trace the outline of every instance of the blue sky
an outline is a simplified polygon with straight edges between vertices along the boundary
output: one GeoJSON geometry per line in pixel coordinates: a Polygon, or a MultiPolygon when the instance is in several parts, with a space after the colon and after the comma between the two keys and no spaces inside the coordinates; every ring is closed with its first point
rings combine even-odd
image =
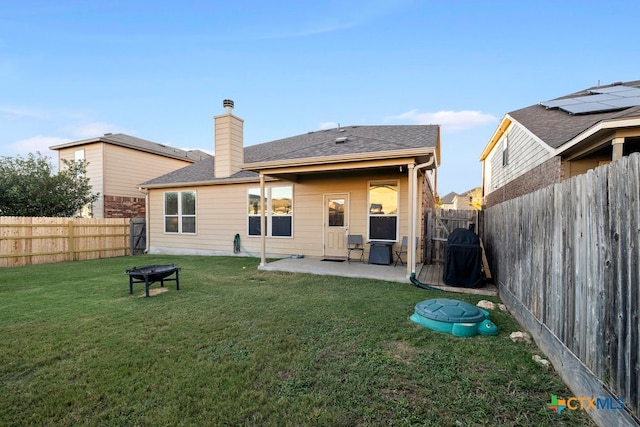
{"type": "Polygon", "coordinates": [[[503,115],[511,111],[595,85],[640,79],[640,50],[637,21],[640,0],[486,1],[465,0],[244,1],[28,0],[0,2],[0,156],[15,156],[37,151],[50,156],[49,145],[119,132],[184,149],[213,150],[213,116],[222,113],[222,99],[235,100],[234,114],[244,119],[245,146],[341,125],[438,124],[442,126],[442,163],[437,181],[440,195],[468,190],[481,184],[480,155],[503,115]]]}

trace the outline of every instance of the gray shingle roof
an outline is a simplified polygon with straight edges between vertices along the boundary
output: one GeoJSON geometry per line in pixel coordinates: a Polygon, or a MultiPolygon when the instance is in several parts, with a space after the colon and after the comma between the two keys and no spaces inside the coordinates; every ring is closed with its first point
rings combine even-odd
{"type": "MultiPolygon", "coordinates": [[[[438,143],[439,133],[439,125],[388,125],[384,126],[350,126],[339,129],[322,130],[251,146],[244,148],[245,168],[251,168],[251,163],[273,162],[275,163],[289,160],[335,156],[340,156],[386,152],[412,150],[435,149],[438,143]],[[346,138],[344,143],[336,143],[336,138],[346,138]]],[[[236,179],[258,177],[258,173],[247,170],[239,172],[228,178],[214,178],[214,160],[207,159],[143,183],[142,186],[213,181],[223,181],[236,179]]]]}
{"type": "Polygon", "coordinates": [[[459,195],[458,194],[454,192],[451,192],[440,198],[441,203],[446,204],[452,204],[453,202],[455,197],[459,195]]]}
{"type": "Polygon", "coordinates": [[[50,149],[55,150],[71,147],[100,142],[107,143],[119,146],[172,158],[194,162],[207,158],[211,158],[212,156],[200,150],[191,150],[187,151],[157,143],[121,133],[115,134],[106,134],[100,137],[70,142],[50,147],[50,149]]]}
{"type": "Polygon", "coordinates": [[[435,148],[438,141],[439,125],[382,125],[378,126],[350,126],[318,131],[251,146],[245,148],[245,164],[261,162],[278,161],[308,158],[359,154],[412,149],[435,148]],[[336,138],[348,138],[344,143],[336,143],[336,138]]]}
{"type": "Polygon", "coordinates": [[[228,178],[222,179],[216,179],[214,176],[214,162],[213,158],[209,158],[197,162],[193,164],[171,172],[143,183],[142,186],[151,185],[174,184],[179,184],[214,181],[232,180],[246,178],[258,178],[260,174],[250,171],[241,171],[228,178]]]}
{"type": "MultiPolygon", "coordinates": [[[[524,126],[552,148],[558,148],[581,133],[603,121],[614,119],[640,116],[640,107],[632,107],[616,111],[598,113],[574,115],[557,109],[548,109],[541,105],[537,104],[511,112],[508,114],[524,126]]],[[[593,87],[555,99],[560,99],[588,95],[589,91],[598,87],[593,87]]],[[[635,87],[640,87],[640,80],[616,84],[635,87]]],[[[601,87],[614,86],[609,85],[601,87]]]]}

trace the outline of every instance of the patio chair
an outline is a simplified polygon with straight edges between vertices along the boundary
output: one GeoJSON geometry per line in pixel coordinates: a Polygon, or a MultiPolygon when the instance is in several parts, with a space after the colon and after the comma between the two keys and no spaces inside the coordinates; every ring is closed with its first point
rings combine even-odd
{"type": "Polygon", "coordinates": [[[364,252],[363,239],[362,235],[347,235],[347,259],[349,264],[351,260],[351,252],[359,252],[360,254],[359,261],[364,263],[364,252]]]}
{"type": "Polygon", "coordinates": [[[395,251],[396,256],[396,260],[394,266],[394,267],[397,266],[398,262],[402,263],[401,264],[401,265],[405,265],[401,257],[407,254],[407,245],[408,239],[407,235],[402,237],[401,245],[399,249],[395,251]]]}

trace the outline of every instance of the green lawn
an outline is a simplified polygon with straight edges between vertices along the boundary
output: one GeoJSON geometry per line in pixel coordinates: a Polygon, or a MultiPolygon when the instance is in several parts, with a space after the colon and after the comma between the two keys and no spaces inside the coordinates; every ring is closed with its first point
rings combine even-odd
{"type": "Polygon", "coordinates": [[[419,327],[408,320],[417,301],[444,296],[474,303],[485,297],[431,292],[406,284],[360,279],[257,271],[257,260],[251,258],[144,256],[0,269],[0,426],[88,425],[155,426],[253,425],[348,426],[431,425],[435,426],[500,425],[527,426],[587,425],[591,422],[584,412],[566,410],[556,415],[545,408],[552,395],[572,396],[557,374],[531,361],[532,355],[540,354],[535,346],[513,343],[508,335],[519,328],[511,316],[496,310],[491,317],[501,330],[499,337],[456,338],[419,327]],[[128,293],[127,267],[174,262],[181,266],[179,292],[171,282],[165,292],[144,299],[144,285],[136,285],[133,296],[128,293]]]}

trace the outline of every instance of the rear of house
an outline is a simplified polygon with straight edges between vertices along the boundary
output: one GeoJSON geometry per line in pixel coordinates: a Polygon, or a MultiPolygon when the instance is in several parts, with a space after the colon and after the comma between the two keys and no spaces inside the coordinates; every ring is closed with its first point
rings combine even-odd
{"type": "Polygon", "coordinates": [[[148,181],[140,185],[148,192],[148,252],[155,253],[233,255],[239,237],[241,254],[268,257],[286,257],[294,254],[315,257],[347,257],[347,234],[361,234],[365,241],[379,241],[399,247],[403,236],[422,236],[423,212],[434,205],[440,134],[438,126],[352,126],[318,131],[253,146],[243,147],[242,134],[243,120],[232,114],[232,101],[225,100],[226,113],[215,117],[215,157],[148,181]]]}

